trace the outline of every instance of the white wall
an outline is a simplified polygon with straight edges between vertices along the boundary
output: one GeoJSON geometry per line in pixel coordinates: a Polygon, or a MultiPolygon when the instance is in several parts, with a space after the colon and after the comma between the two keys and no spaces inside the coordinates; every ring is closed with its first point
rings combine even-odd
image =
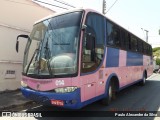
{"type": "Polygon", "coordinates": [[[1,75],[0,80],[0,91],[9,90],[14,90],[20,87],[21,74],[20,69],[21,71],[22,67],[21,63],[4,62],[2,63],[1,61],[0,66],[0,77],[1,75]],[[12,72],[15,71],[15,74],[10,73],[12,72]]]}
{"type": "Polygon", "coordinates": [[[25,42],[25,39],[20,41],[20,52],[18,53],[16,53],[15,47],[16,39],[17,35],[22,34],[30,34],[27,32],[21,31],[5,27],[1,26],[0,27],[0,42],[1,40],[0,49],[0,91],[8,90],[12,90],[16,89],[20,87],[21,74],[22,68],[22,64],[23,54],[26,42],[28,41],[26,40],[25,42]],[[15,70],[15,74],[14,72],[15,70]]]}

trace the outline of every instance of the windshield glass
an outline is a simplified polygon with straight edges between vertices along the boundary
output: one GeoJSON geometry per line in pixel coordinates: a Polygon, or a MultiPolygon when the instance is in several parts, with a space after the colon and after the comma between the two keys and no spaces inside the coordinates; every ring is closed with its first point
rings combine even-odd
{"type": "Polygon", "coordinates": [[[70,13],[54,17],[41,22],[35,25],[30,35],[30,37],[31,41],[28,42],[26,48],[24,57],[23,72],[24,73],[28,75],[48,75],[52,76],[57,75],[64,75],[73,74],[77,72],[77,66],[78,48],[79,38],[80,26],[82,14],[82,12],[72,12],[74,13],[70,13]]]}

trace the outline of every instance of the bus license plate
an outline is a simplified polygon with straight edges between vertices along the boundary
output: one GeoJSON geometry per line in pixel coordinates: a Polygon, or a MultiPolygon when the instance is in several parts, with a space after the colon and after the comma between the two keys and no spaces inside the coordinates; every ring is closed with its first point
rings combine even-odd
{"type": "Polygon", "coordinates": [[[51,100],[51,104],[59,106],[64,106],[64,101],[60,100],[51,100]]]}

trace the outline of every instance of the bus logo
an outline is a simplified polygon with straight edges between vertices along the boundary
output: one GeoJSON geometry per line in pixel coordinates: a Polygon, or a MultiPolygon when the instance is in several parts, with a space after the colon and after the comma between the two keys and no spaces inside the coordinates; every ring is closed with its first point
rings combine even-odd
{"type": "Polygon", "coordinates": [[[64,80],[56,80],[55,82],[56,86],[63,86],[64,84],[64,80]]]}

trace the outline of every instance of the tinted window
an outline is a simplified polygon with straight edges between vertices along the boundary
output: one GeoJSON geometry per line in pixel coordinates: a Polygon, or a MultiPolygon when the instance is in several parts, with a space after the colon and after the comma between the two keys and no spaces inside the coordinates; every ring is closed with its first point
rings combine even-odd
{"type": "Polygon", "coordinates": [[[144,41],[143,43],[143,53],[146,54],[147,52],[147,45],[144,41]]]}
{"type": "Polygon", "coordinates": [[[108,21],[107,22],[107,45],[111,46],[120,47],[120,31],[119,27],[115,25],[108,21]]]}
{"type": "Polygon", "coordinates": [[[104,55],[104,41],[105,25],[105,21],[104,17],[98,14],[94,13],[89,13],[86,20],[87,30],[86,28],[85,33],[83,40],[82,57],[82,71],[83,73],[87,72],[91,72],[97,69],[98,67],[101,63],[103,59],[104,55]],[[94,49],[90,50],[91,49],[87,49],[87,44],[86,44],[88,40],[89,38],[90,40],[90,37],[93,41],[93,38],[95,42],[94,49]],[[86,36],[90,34],[90,31],[88,29],[89,29],[93,31],[91,35],[93,35],[89,37],[86,36]]]}
{"type": "Polygon", "coordinates": [[[91,13],[90,13],[87,18],[86,25],[88,25],[93,28],[96,34],[96,44],[102,46],[104,45],[104,32],[105,34],[104,29],[105,31],[104,17],[97,14],[91,13]]]}
{"type": "Polygon", "coordinates": [[[125,50],[129,50],[129,51],[141,53],[141,54],[152,55],[152,49],[150,45],[137,37],[128,31],[114,23],[107,19],[106,22],[107,23],[106,26],[107,30],[106,37],[107,35],[106,40],[106,42],[108,46],[119,48],[125,50]]]}
{"type": "Polygon", "coordinates": [[[142,53],[143,51],[143,43],[139,38],[137,42],[138,42],[138,52],[142,53]]]}
{"type": "Polygon", "coordinates": [[[125,50],[128,50],[129,48],[129,38],[128,34],[125,30],[121,29],[121,30],[120,34],[121,32],[120,37],[121,35],[121,41],[120,39],[121,43],[120,41],[121,45],[121,48],[125,50]]]}
{"type": "Polygon", "coordinates": [[[131,50],[136,51],[137,51],[137,39],[133,36],[131,34],[131,44],[130,42],[131,46],[131,50]]]}

